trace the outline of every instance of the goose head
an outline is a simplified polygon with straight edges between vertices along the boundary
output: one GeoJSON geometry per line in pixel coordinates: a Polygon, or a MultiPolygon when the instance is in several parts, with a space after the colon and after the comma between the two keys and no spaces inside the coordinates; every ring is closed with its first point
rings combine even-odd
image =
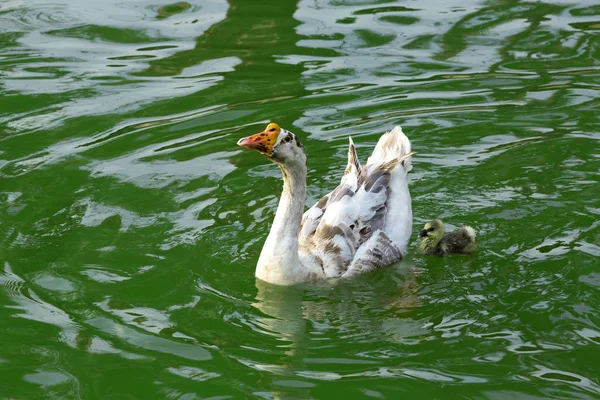
{"type": "Polygon", "coordinates": [[[433,244],[437,244],[443,238],[444,234],[444,225],[442,221],[438,219],[434,219],[424,225],[424,229],[420,232],[419,237],[423,237],[423,240],[433,244]]]}
{"type": "Polygon", "coordinates": [[[292,166],[298,163],[306,165],[306,157],[303,146],[296,135],[274,123],[269,123],[263,131],[241,139],[237,143],[239,146],[250,149],[255,150],[264,155],[271,161],[284,166],[292,166]]]}

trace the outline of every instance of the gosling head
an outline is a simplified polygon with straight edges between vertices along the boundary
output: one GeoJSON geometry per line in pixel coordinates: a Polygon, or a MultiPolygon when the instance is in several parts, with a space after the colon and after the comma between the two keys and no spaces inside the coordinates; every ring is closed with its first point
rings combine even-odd
{"type": "Polygon", "coordinates": [[[296,135],[274,123],[269,123],[265,130],[256,134],[241,139],[236,143],[242,147],[255,150],[266,156],[270,160],[278,164],[287,165],[293,165],[297,163],[306,164],[306,157],[303,146],[296,135]]]}
{"type": "Polygon", "coordinates": [[[437,245],[444,235],[444,225],[442,221],[438,219],[433,219],[433,220],[425,224],[424,229],[420,232],[419,237],[423,237],[423,242],[428,242],[434,245],[437,245]]]}

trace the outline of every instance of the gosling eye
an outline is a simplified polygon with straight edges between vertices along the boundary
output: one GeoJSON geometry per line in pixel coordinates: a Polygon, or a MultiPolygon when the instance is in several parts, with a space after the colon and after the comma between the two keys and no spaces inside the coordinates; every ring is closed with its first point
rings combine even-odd
{"type": "Polygon", "coordinates": [[[276,129],[274,128],[272,128],[268,131],[271,132],[275,132],[276,129]]]}
{"type": "Polygon", "coordinates": [[[288,141],[289,143],[292,139],[291,135],[289,135],[284,138],[284,142],[288,143],[288,141]]]}
{"type": "Polygon", "coordinates": [[[431,227],[430,228],[426,230],[429,232],[435,231],[434,230],[434,229],[435,228],[431,227]]]}

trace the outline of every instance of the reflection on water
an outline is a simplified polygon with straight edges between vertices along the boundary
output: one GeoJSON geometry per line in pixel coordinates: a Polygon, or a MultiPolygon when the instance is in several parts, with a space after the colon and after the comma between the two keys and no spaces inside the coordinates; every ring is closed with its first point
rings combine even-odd
{"type": "Polygon", "coordinates": [[[8,0],[0,3],[0,260],[0,314],[5,327],[0,334],[0,367],[7,382],[2,394],[11,398],[133,397],[186,399],[211,397],[318,398],[341,396],[392,398],[402,394],[419,398],[485,397],[490,398],[596,398],[600,393],[596,355],[600,335],[597,260],[600,250],[597,194],[598,169],[599,9],[596,2],[467,1],[396,3],[368,1],[225,2],[82,1],[56,2],[8,0]],[[467,223],[477,228],[480,248],[474,257],[424,258],[411,254],[398,266],[347,282],[333,282],[317,287],[279,288],[254,281],[253,270],[281,191],[280,170],[255,155],[240,152],[234,143],[272,119],[299,135],[308,151],[308,203],[314,202],[338,183],[345,161],[348,134],[354,137],[360,158],[366,158],[380,134],[401,123],[417,151],[411,173],[415,231],[433,217],[443,218],[452,227],[467,223]]]}
{"type": "Polygon", "coordinates": [[[299,375],[328,380],[337,374],[333,371],[311,371],[313,365],[318,364],[320,369],[328,365],[334,369],[337,364],[378,365],[379,355],[364,351],[352,356],[324,356],[326,349],[345,344],[349,348],[359,344],[364,345],[380,341],[417,344],[420,340],[427,340],[432,331],[423,322],[412,319],[409,313],[419,306],[418,291],[418,269],[403,267],[396,271],[389,271],[375,281],[365,284],[359,280],[340,283],[331,282],[314,287],[280,287],[256,280],[258,292],[253,306],[263,314],[252,321],[253,328],[261,333],[275,337],[283,353],[278,363],[273,365],[257,365],[246,362],[255,369],[266,370],[279,375],[299,375]],[[381,312],[387,311],[382,318],[381,312]]]}

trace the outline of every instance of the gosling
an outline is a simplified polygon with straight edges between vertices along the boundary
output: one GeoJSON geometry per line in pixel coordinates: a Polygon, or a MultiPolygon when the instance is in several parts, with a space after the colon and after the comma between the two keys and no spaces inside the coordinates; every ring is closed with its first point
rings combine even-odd
{"type": "Polygon", "coordinates": [[[420,232],[419,237],[423,238],[419,245],[418,250],[421,254],[428,255],[438,255],[443,256],[455,253],[461,253],[465,254],[472,253],[477,247],[475,241],[476,234],[473,228],[469,226],[463,226],[452,232],[444,233],[444,225],[442,221],[438,219],[435,219],[425,224],[424,229],[420,232]]]}

